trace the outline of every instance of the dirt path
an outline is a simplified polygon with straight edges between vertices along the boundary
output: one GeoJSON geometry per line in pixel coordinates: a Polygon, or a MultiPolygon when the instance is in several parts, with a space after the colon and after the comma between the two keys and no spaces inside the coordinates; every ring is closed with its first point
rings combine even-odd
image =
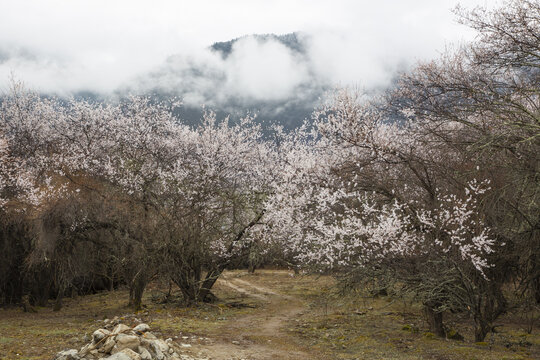
{"type": "Polygon", "coordinates": [[[316,358],[305,349],[294,343],[284,329],[286,322],[304,310],[304,305],[300,300],[290,296],[280,294],[270,289],[234,277],[224,276],[218,283],[231,288],[247,297],[251,297],[264,301],[264,306],[257,313],[244,316],[224,326],[223,333],[219,339],[215,339],[209,344],[200,344],[194,345],[188,350],[191,355],[201,359],[222,360],[253,360],[286,359],[295,360],[316,358]]]}

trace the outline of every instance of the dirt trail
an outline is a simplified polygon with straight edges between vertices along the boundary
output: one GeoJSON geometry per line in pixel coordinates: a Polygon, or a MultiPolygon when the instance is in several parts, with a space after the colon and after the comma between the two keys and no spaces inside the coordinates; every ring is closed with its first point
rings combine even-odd
{"type": "MultiPolygon", "coordinates": [[[[224,279],[220,279],[220,283],[231,288],[240,293],[243,294],[263,300],[268,301],[268,299],[266,295],[265,294],[269,294],[263,291],[259,291],[263,294],[257,293],[252,292],[244,288],[239,285],[240,284],[247,285],[245,284],[252,285],[248,283],[239,279],[233,279],[234,282],[224,279]],[[238,284],[235,285],[234,283],[238,284]]],[[[272,293],[276,295],[278,294],[272,293]]]]}
{"type": "Polygon", "coordinates": [[[201,344],[193,345],[189,352],[198,358],[216,360],[251,360],[288,359],[292,360],[311,359],[317,359],[306,350],[300,347],[292,341],[284,329],[286,322],[304,310],[304,305],[300,300],[290,296],[280,294],[272,290],[259,285],[255,285],[245,280],[226,276],[219,280],[219,284],[229,287],[248,297],[256,298],[264,301],[264,306],[254,314],[247,315],[235,320],[224,327],[222,336],[209,344],[201,344]]]}

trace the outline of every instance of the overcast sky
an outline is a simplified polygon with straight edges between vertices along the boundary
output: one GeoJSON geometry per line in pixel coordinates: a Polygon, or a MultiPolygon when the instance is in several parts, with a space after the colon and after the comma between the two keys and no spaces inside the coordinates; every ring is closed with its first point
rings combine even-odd
{"type": "MultiPolygon", "coordinates": [[[[6,90],[10,72],[30,87],[43,91],[65,92],[86,90],[106,93],[128,85],[145,74],[167,67],[177,69],[178,78],[163,86],[179,86],[190,81],[194,87],[216,88],[213,76],[222,76],[222,91],[259,100],[276,99],[287,96],[309,77],[337,85],[353,85],[367,88],[386,84],[396,68],[436,56],[449,44],[471,40],[474,34],[456,22],[451,10],[458,2],[454,0],[203,0],[196,1],[164,0],[142,1],[128,0],[0,0],[0,89],[6,90]],[[301,59],[279,44],[244,41],[234,47],[234,55],[226,61],[210,53],[206,47],[217,41],[225,41],[248,34],[282,34],[299,31],[310,36],[308,59],[301,59]],[[204,64],[209,79],[183,79],[182,70],[196,63],[204,64]],[[170,55],[175,55],[172,65],[170,55]]],[[[463,7],[492,6],[498,2],[492,0],[460,0],[463,7]]],[[[198,89],[192,89],[193,102],[209,101],[203,96],[197,97],[198,89]]]]}

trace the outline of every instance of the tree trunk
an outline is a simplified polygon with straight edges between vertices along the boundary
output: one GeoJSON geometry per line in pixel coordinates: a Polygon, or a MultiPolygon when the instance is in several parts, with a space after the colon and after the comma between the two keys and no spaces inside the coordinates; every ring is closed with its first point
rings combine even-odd
{"type": "Polygon", "coordinates": [[[424,305],[424,312],[427,318],[429,326],[431,332],[440,337],[445,337],[446,333],[444,329],[443,316],[442,312],[435,311],[432,306],[424,305]]]}
{"type": "Polygon", "coordinates": [[[183,272],[179,272],[171,277],[172,281],[176,284],[182,293],[184,300],[188,303],[194,303],[198,301],[199,294],[197,282],[193,279],[187,274],[183,272]]]}
{"type": "Polygon", "coordinates": [[[28,295],[24,295],[22,298],[22,303],[23,311],[26,312],[33,313],[37,313],[37,310],[30,304],[29,297],[28,295]]]}
{"type": "Polygon", "coordinates": [[[477,302],[473,308],[473,316],[475,323],[475,341],[478,342],[484,341],[487,334],[491,331],[494,321],[501,315],[505,313],[508,306],[505,298],[500,288],[500,284],[487,283],[484,293],[477,296],[477,302]]]}
{"type": "Polygon", "coordinates": [[[145,288],[147,284],[147,279],[146,275],[141,272],[139,272],[132,281],[130,285],[130,295],[129,302],[128,306],[132,307],[135,310],[140,310],[142,306],[142,298],[145,288]]]}
{"type": "Polygon", "coordinates": [[[199,292],[198,301],[207,302],[212,302],[217,298],[211,293],[211,289],[223,271],[224,270],[219,269],[208,272],[202,284],[199,292]]]}
{"type": "Polygon", "coordinates": [[[534,297],[536,301],[537,304],[540,304],[540,276],[537,276],[533,281],[533,289],[534,297]]]}
{"type": "Polygon", "coordinates": [[[198,277],[193,278],[184,274],[178,273],[176,276],[172,277],[172,281],[178,286],[181,291],[186,302],[190,303],[201,302],[213,302],[217,298],[210,292],[213,286],[223,271],[221,268],[220,268],[209,271],[206,275],[203,281],[198,277]]]}
{"type": "MultiPolygon", "coordinates": [[[[187,302],[211,302],[217,298],[211,293],[211,289],[219,277],[229,264],[230,260],[217,265],[212,269],[208,271],[204,279],[201,284],[202,272],[202,265],[196,257],[188,268],[180,268],[175,274],[171,275],[172,280],[180,289],[184,297],[187,302]]],[[[227,249],[227,254],[232,254],[234,248],[234,244],[241,240],[247,230],[256,225],[263,215],[266,210],[263,210],[247,225],[240,231],[229,245],[227,249]]]]}
{"type": "Polygon", "coordinates": [[[50,284],[41,284],[41,288],[36,282],[36,285],[32,288],[34,289],[32,292],[33,297],[34,301],[34,305],[40,306],[44,307],[47,306],[48,300],[52,297],[53,293],[54,290],[52,289],[50,284]]]}
{"type": "Polygon", "coordinates": [[[248,273],[252,274],[255,273],[256,267],[257,266],[253,263],[250,263],[248,267],[248,273]]]}
{"type": "Polygon", "coordinates": [[[482,342],[490,331],[491,330],[491,326],[486,322],[481,319],[475,317],[475,342],[482,342]]]}
{"type": "Polygon", "coordinates": [[[63,305],[64,287],[60,287],[53,307],[53,311],[60,311],[63,305]]]}

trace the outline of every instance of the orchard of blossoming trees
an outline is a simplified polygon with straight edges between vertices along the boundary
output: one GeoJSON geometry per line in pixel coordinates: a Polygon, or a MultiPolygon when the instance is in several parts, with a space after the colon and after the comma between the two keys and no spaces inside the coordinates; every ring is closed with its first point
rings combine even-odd
{"type": "Polygon", "coordinates": [[[533,0],[516,0],[493,12],[456,10],[461,21],[479,32],[477,41],[405,73],[395,87],[378,99],[367,99],[351,91],[339,90],[313,114],[313,120],[290,134],[276,126],[269,137],[250,116],[233,125],[207,111],[200,127],[188,127],[171,114],[176,104],[155,103],[145,98],[132,98],[116,105],[91,104],[84,101],[45,99],[14,83],[9,94],[2,99],[0,113],[0,247],[0,303],[19,303],[24,296],[41,306],[53,298],[58,310],[64,296],[123,285],[130,287],[130,304],[138,309],[146,285],[155,278],[173,282],[180,289],[187,302],[212,300],[211,287],[226,268],[245,263],[255,252],[310,271],[333,274],[347,287],[364,287],[393,296],[411,296],[423,305],[433,333],[445,336],[444,312],[468,313],[475,323],[475,340],[482,341],[498,317],[515,306],[527,311],[540,302],[540,91],[540,4],[533,0]]]}

